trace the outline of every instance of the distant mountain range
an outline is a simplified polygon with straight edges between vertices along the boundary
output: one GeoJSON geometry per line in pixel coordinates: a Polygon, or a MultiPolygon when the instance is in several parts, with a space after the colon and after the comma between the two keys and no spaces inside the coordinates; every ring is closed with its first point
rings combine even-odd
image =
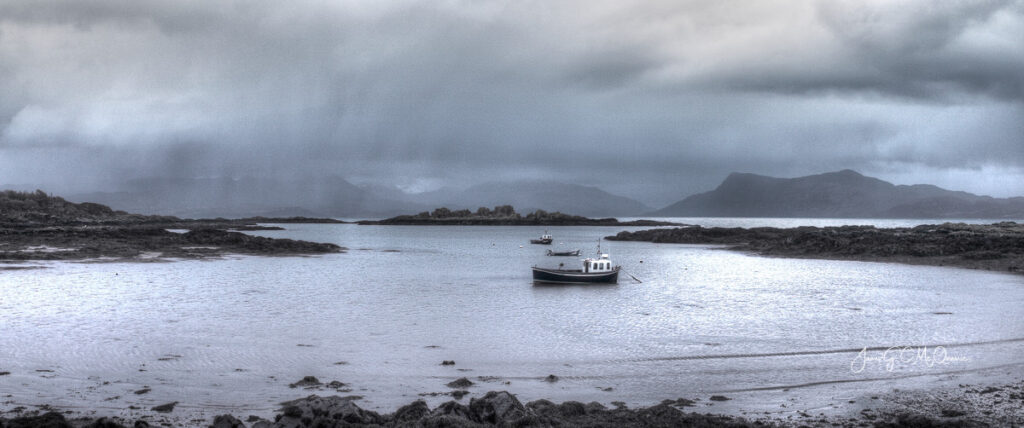
{"type": "Polygon", "coordinates": [[[531,212],[539,209],[592,217],[635,216],[652,209],[632,199],[611,194],[594,187],[547,181],[527,181],[508,183],[482,183],[463,189],[446,189],[416,194],[407,194],[396,189],[379,186],[358,187],[338,176],[285,179],[258,178],[166,179],[136,180],[129,182],[123,191],[69,195],[68,200],[106,204],[115,209],[141,213],[168,215],[191,218],[268,216],[351,217],[384,217],[428,211],[441,207],[476,210],[480,206],[491,208],[500,205],[511,205],[520,212],[531,212]]]}
{"type": "Polygon", "coordinates": [[[932,185],[896,185],[849,170],[835,172],[796,178],[779,178],[743,173],[731,173],[717,188],[709,192],[693,195],[648,215],[666,217],[802,217],[823,218],[998,218],[1024,219],[1024,197],[1002,198],[975,195],[967,192],[946,190],[932,185]]]}

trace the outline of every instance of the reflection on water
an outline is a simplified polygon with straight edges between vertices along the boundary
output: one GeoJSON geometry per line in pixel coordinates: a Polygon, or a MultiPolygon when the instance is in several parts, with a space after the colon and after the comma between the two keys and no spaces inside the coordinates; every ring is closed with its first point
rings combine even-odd
{"type": "MultiPolygon", "coordinates": [[[[509,389],[525,401],[539,398],[645,404],[682,396],[810,385],[848,396],[866,383],[874,387],[949,380],[939,374],[998,367],[1024,374],[1024,278],[1017,276],[944,268],[872,263],[762,258],[711,247],[604,241],[601,248],[642,284],[622,276],[618,286],[531,286],[530,265],[555,266],[572,258],[544,256],[545,250],[583,248],[585,257],[593,253],[597,238],[620,230],[606,227],[547,228],[556,238],[552,247],[527,244],[540,231],[522,227],[396,227],[341,225],[285,225],[287,231],[260,231],[258,235],[334,242],[353,249],[346,254],[281,258],[233,257],[226,260],[165,263],[45,264],[49,269],[0,271],[0,371],[11,371],[0,383],[15,404],[43,403],[105,409],[179,401],[184,411],[222,413],[225,408],[265,413],[281,401],[312,393],[287,387],[307,374],[352,385],[350,393],[364,396],[363,405],[388,410],[417,398],[416,394],[448,391],[444,384],[463,375],[477,383],[470,392],[509,389]],[[942,347],[949,358],[941,364],[903,358],[886,367],[888,347],[942,347]],[[850,367],[861,352],[870,359],[858,373],[850,367]],[[542,381],[550,373],[561,378],[556,384],[542,381]],[[152,392],[133,394],[145,386],[152,392]]],[[[428,397],[432,404],[449,398],[428,397]]]]}

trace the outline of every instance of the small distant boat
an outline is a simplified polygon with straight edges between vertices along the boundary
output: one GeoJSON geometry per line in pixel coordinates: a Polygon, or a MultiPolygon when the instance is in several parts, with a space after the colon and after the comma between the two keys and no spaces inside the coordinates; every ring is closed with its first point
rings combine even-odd
{"type": "Polygon", "coordinates": [[[535,244],[550,245],[553,241],[553,237],[545,231],[545,233],[538,239],[531,239],[530,242],[531,244],[535,244]]]}
{"type": "Polygon", "coordinates": [[[547,250],[547,256],[579,256],[580,254],[580,248],[575,250],[558,252],[550,250],[547,250]]]}
{"type": "Polygon", "coordinates": [[[532,267],[534,283],[563,284],[616,284],[621,267],[614,265],[607,254],[601,253],[599,248],[599,258],[587,258],[582,261],[582,269],[562,269],[562,264],[556,269],[532,267]]]}

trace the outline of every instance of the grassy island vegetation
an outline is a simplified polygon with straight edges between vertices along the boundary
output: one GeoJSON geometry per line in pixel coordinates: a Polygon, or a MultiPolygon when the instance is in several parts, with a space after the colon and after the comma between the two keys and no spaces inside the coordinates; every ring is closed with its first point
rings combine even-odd
{"type": "Polygon", "coordinates": [[[493,208],[481,207],[474,211],[468,209],[454,210],[443,207],[429,212],[425,211],[415,215],[403,215],[381,220],[368,220],[357,222],[363,225],[498,225],[523,226],[664,226],[681,225],[677,223],[647,220],[620,221],[615,218],[601,218],[597,219],[557,212],[548,212],[541,209],[524,215],[516,212],[512,205],[501,205],[493,208]]]}

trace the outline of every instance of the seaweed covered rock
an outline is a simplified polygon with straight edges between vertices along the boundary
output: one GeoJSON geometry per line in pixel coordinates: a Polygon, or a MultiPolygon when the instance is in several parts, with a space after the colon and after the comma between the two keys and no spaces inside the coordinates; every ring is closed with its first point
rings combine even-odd
{"type": "Polygon", "coordinates": [[[482,397],[470,399],[469,409],[476,421],[494,424],[499,424],[503,422],[516,420],[527,416],[527,410],[523,404],[513,395],[505,391],[491,391],[482,397]]]}
{"type": "Polygon", "coordinates": [[[383,418],[376,412],[365,410],[354,403],[352,398],[335,396],[323,397],[314,395],[308,397],[283,403],[284,416],[276,422],[288,425],[296,420],[301,421],[307,420],[312,421],[319,420],[342,421],[351,424],[379,424],[383,422],[383,418]]]}

